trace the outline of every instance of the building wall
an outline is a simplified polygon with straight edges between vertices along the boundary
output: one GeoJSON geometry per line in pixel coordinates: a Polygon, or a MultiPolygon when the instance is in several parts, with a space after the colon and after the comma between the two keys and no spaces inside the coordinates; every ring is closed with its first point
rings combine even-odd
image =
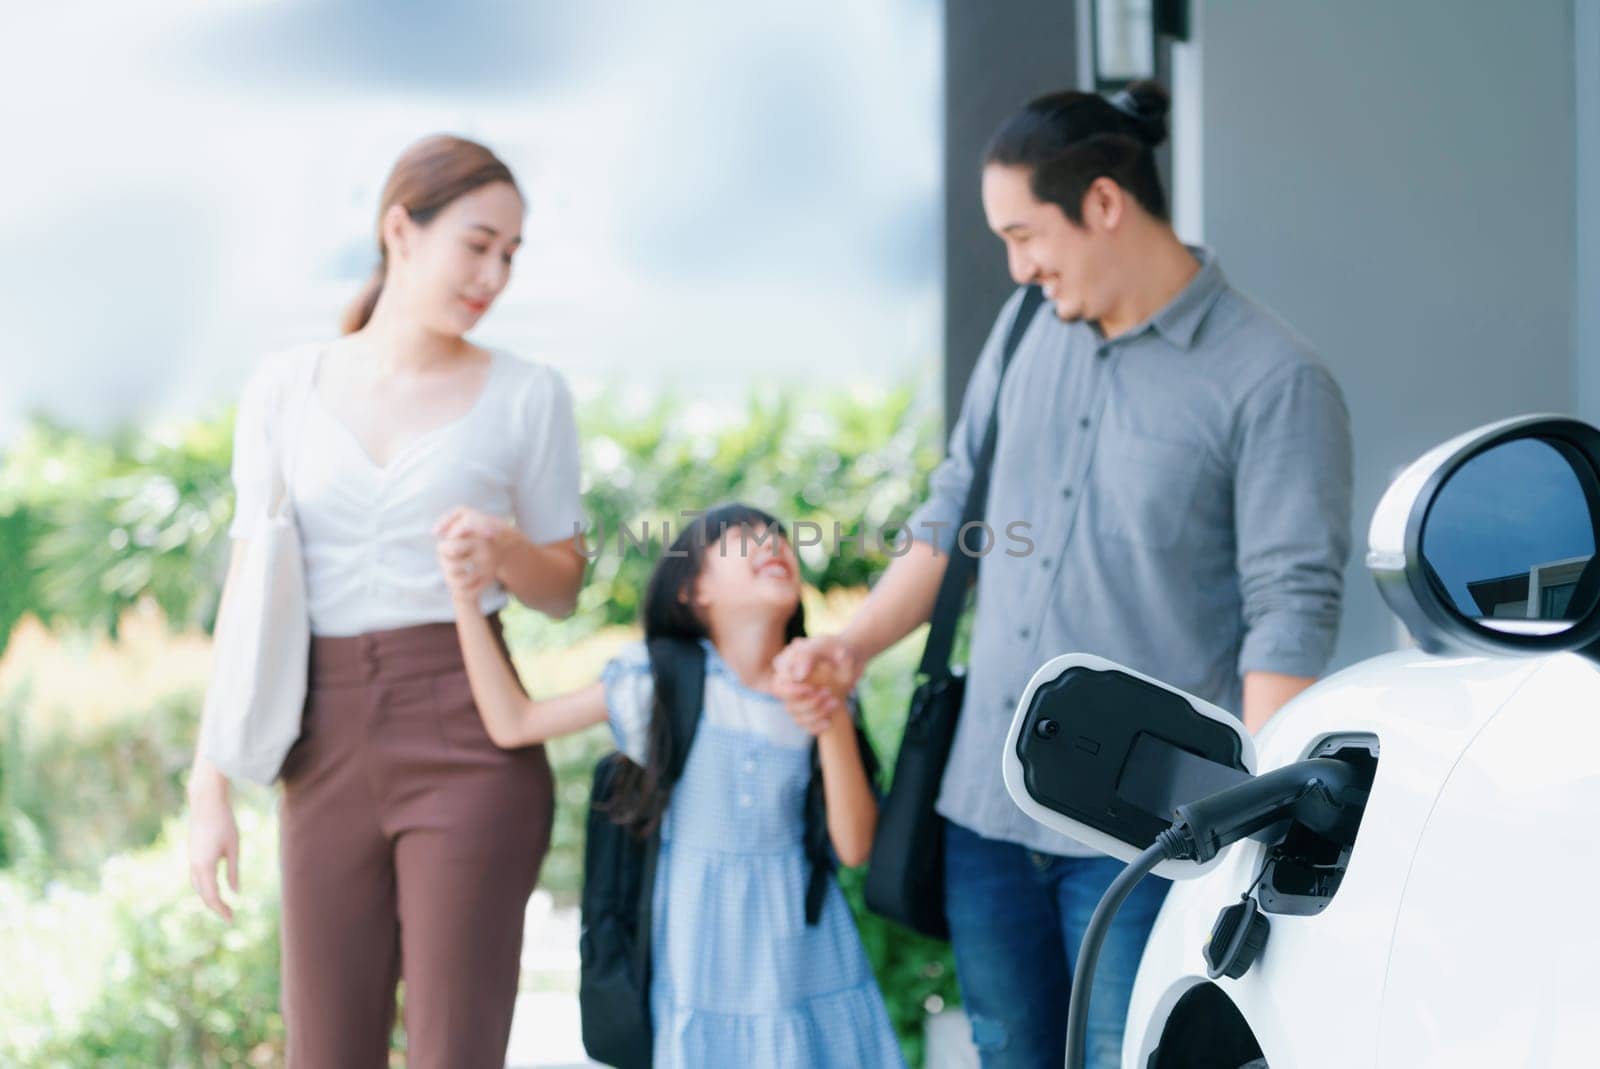
{"type": "Polygon", "coordinates": [[[1000,124],[1033,97],[1077,84],[1076,12],[1073,3],[1060,0],[944,0],[944,234],[944,404],[947,428],[954,423],[973,365],[1004,301],[1016,289],[1007,272],[1003,246],[986,225],[980,199],[981,160],[984,148],[1000,124]]]}
{"type": "Polygon", "coordinates": [[[1498,418],[1534,411],[1579,412],[1578,391],[1575,208],[1575,61],[1573,0],[1517,4],[1460,3],[1449,0],[1195,0],[1195,38],[1185,58],[1202,98],[1194,121],[1178,140],[1200,151],[1198,166],[1178,165],[1178,182],[1200,185],[1178,193],[1200,207],[1198,220],[1180,220],[1218,251],[1224,270],[1237,286],[1269,306],[1313,342],[1346,391],[1356,444],[1355,535],[1338,666],[1393,647],[1397,631],[1363,566],[1366,526],[1376,501],[1400,466],[1450,435],[1498,418]]]}

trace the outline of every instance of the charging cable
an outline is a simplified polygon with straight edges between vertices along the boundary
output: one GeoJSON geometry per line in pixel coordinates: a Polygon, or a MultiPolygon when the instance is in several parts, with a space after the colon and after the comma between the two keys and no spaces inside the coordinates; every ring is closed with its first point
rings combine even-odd
{"type": "Polygon", "coordinates": [[[1112,921],[1133,888],[1164,860],[1190,860],[1203,864],[1230,844],[1290,818],[1318,833],[1335,838],[1353,835],[1364,793],[1355,787],[1353,766],[1333,758],[1313,758],[1253,778],[1176,808],[1174,821],[1112,882],[1096,907],[1081,942],[1069,1000],[1066,1066],[1070,1069],[1083,1069],[1089,1005],[1098,958],[1112,921]]]}

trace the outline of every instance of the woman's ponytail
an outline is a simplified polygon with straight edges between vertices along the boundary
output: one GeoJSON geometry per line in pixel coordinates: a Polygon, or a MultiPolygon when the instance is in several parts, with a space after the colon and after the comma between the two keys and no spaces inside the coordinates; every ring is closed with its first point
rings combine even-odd
{"type": "Polygon", "coordinates": [[[342,316],[340,325],[342,334],[350,334],[359,331],[369,322],[376,307],[383,287],[386,266],[380,262],[359,293],[346,308],[342,316]]]}

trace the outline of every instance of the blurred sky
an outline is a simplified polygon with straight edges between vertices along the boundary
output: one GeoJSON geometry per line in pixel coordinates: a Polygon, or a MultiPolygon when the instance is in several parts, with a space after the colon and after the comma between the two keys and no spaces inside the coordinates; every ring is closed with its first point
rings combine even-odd
{"type": "Polygon", "coordinates": [[[333,334],[340,310],[373,265],[376,202],[390,163],[416,137],[444,130],[484,140],[516,170],[531,206],[515,280],[474,338],[561,366],[583,393],[609,382],[727,397],[770,378],[878,385],[914,379],[934,396],[939,340],[940,7],[931,0],[754,4],[707,0],[681,5],[635,3],[160,0],[123,5],[70,1],[9,11],[0,45],[0,362],[0,441],[35,409],[90,429],[203,414],[231,398],[257,358],[275,348],[333,334]]]}

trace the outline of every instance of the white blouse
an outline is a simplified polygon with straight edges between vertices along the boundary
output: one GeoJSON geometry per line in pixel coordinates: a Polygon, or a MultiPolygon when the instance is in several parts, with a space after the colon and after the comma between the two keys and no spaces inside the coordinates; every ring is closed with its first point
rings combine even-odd
{"type": "MultiPolygon", "coordinates": [[[[294,438],[278,455],[284,464],[304,557],[311,629],[315,635],[344,636],[454,619],[452,601],[436,556],[433,526],[448,512],[461,505],[511,520],[534,543],[564,542],[582,529],[578,444],[570,392],[556,370],[494,351],[481,395],[465,414],[408,442],[383,467],[376,464],[355,437],[314,394],[319,347],[294,349],[269,359],[246,386],[238,410],[232,473],[237,498],[232,537],[247,537],[270,507],[274,451],[283,437],[294,438]]],[[[503,588],[492,583],[481,596],[484,612],[498,611],[509,599],[503,588]]]]}

